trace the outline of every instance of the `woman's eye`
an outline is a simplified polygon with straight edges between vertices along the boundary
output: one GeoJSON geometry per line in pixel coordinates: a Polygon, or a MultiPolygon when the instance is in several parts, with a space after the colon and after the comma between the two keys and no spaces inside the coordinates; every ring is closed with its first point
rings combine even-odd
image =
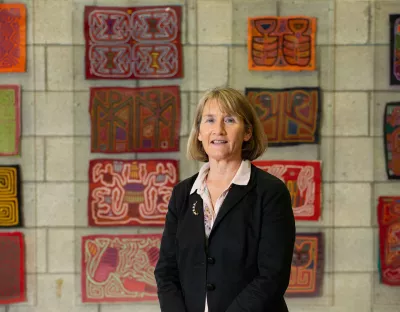
{"type": "Polygon", "coordinates": [[[230,123],[234,123],[235,121],[235,119],[231,117],[228,118],[227,119],[226,117],[225,122],[230,123]]]}
{"type": "Polygon", "coordinates": [[[212,118],[208,118],[204,121],[208,123],[210,122],[213,122],[213,119],[212,118]]]}

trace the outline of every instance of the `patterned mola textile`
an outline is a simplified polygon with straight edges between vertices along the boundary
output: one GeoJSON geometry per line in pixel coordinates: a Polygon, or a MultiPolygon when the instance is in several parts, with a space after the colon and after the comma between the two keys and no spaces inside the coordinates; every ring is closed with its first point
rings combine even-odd
{"type": "Polygon", "coordinates": [[[314,297],[319,296],[322,292],[322,287],[324,264],[324,238],[323,233],[298,233],[296,236],[296,240],[293,255],[290,280],[288,288],[285,295],[288,297],[314,297]]]}
{"type": "Polygon", "coordinates": [[[86,6],[84,14],[84,28],[86,44],[86,79],[166,79],[179,78],[183,77],[182,60],[181,31],[181,18],[182,6],[116,7],[86,6]]]}
{"type": "Polygon", "coordinates": [[[254,88],[246,88],[245,93],[251,103],[254,107],[261,122],[268,139],[268,146],[287,146],[301,144],[315,144],[319,142],[319,132],[321,108],[320,88],[299,88],[276,89],[254,88]]]}
{"type": "Polygon", "coordinates": [[[400,85],[400,14],[389,14],[390,29],[390,68],[389,72],[390,78],[390,85],[400,85]]]}
{"type": "Polygon", "coordinates": [[[400,286],[400,196],[381,196],[378,200],[378,214],[379,234],[380,256],[379,266],[381,282],[384,284],[394,286],[400,286]]]}
{"type": "Polygon", "coordinates": [[[172,190],[179,178],[179,168],[177,160],[127,160],[105,159],[90,160],[89,169],[89,191],[88,204],[89,224],[93,226],[129,226],[133,225],[152,226],[163,226],[165,222],[165,218],[168,208],[168,204],[172,194],[172,190]]]}
{"type": "Polygon", "coordinates": [[[91,87],[89,112],[91,117],[91,151],[97,153],[122,153],[145,152],[168,152],[179,151],[179,140],[181,115],[179,86],[164,86],[160,87],[130,88],[126,87],[91,87]]]}
{"type": "Polygon", "coordinates": [[[321,212],[321,161],[308,161],[286,160],[258,160],[253,162],[253,164],[263,170],[281,179],[286,185],[291,195],[293,211],[296,220],[301,220],[316,221],[320,218],[321,212]]]}
{"type": "Polygon", "coordinates": [[[384,128],[385,155],[386,161],[386,168],[388,179],[400,179],[400,102],[393,103],[387,103],[385,108],[384,121],[383,120],[384,128]]]}
{"type": "Polygon", "coordinates": [[[8,228],[13,227],[20,227],[22,224],[21,201],[21,194],[20,190],[21,186],[20,175],[20,170],[19,165],[0,165],[0,227],[4,227],[8,228]]]}
{"type": "Polygon", "coordinates": [[[0,3],[0,73],[13,72],[26,72],[26,9],[24,4],[10,3],[0,3]]]}
{"type": "Polygon", "coordinates": [[[316,67],[316,45],[315,41],[316,35],[316,18],[300,16],[281,17],[273,16],[267,16],[263,17],[248,17],[248,66],[249,70],[269,71],[313,71],[316,67]]]}
{"type": "Polygon", "coordinates": [[[150,301],[157,301],[157,288],[154,276],[154,270],[159,257],[159,251],[162,234],[111,235],[99,235],[82,236],[82,302],[127,302],[150,301]]]}

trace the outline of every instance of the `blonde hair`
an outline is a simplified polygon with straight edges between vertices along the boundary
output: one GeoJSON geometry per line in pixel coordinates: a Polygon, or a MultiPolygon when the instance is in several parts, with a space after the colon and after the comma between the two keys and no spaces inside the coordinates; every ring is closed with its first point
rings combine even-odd
{"type": "Polygon", "coordinates": [[[251,131],[252,134],[250,140],[243,142],[242,149],[242,159],[251,161],[259,157],[266,151],[267,145],[267,139],[260,121],[254,108],[247,98],[237,90],[227,87],[217,87],[206,92],[198,103],[187,146],[187,158],[204,162],[208,162],[208,156],[198,138],[203,111],[206,104],[209,100],[215,100],[219,103],[221,111],[239,117],[243,120],[245,127],[245,131],[251,131]]]}

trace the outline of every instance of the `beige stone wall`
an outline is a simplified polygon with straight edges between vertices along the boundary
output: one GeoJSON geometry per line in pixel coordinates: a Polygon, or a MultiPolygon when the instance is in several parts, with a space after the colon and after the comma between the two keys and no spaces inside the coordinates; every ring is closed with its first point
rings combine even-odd
{"type": "Polygon", "coordinates": [[[389,86],[389,54],[388,13],[400,13],[400,0],[372,0],[368,1],[324,0],[165,0],[19,0],[28,7],[28,72],[20,74],[0,74],[0,84],[20,84],[22,88],[22,157],[1,157],[0,164],[22,164],[25,225],[23,231],[26,236],[28,302],[0,308],[0,312],[133,312],[159,312],[158,304],[128,304],[104,305],[82,304],[80,298],[80,239],[82,235],[94,233],[130,233],[161,232],[161,229],[130,228],[94,229],[87,226],[88,160],[95,158],[172,158],[180,160],[181,179],[196,172],[198,164],[185,159],[185,148],[196,103],[200,94],[208,88],[220,85],[230,85],[243,91],[245,87],[268,87],[272,88],[320,86],[323,92],[322,137],[320,145],[301,145],[294,147],[270,148],[262,159],[320,159],[323,163],[323,218],[317,222],[297,222],[298,231],[321,231],[325,233],[325,266],[323,295],[315,299],[289,299],[290,312],[400,312],[400,289],[379,284],[377,272],[377,243],[376,200],[379,195],[400,195],[400,182],[388,182],[385,174],[382,129],[383,108],[388,101],[400,101],[400,90],[389,86]],[[123,80],[84,80],[83,9],[85,5],[136,6],[134,5],[183,4],[184,79],[149,81],[123,80]],[[90,86],[142,86],[180,84],[182,107],[181,152],[165,154],[103,155],[90,153],[90,128],[88,108],[90,86]],[[317,53],[318,69],[310,73],[251,72],[247,69],[247,16],[303,14],[318,17],[317,53]],[[61,296],[57,296],[57,281],[62,281],[61,296]]]}

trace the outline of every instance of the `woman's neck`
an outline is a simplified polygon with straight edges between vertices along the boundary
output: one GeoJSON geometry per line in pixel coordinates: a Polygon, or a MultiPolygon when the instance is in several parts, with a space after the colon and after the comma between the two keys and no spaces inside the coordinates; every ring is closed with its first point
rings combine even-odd
{"type": "Polygon", "coordinates": [[[238,161],[210,161],[210,169],[207,178],[207,182],[212,183],[216,183],[223,185],[230,183],[236,174],[241,164],[241,160],[236,160],[238,161]]]}

